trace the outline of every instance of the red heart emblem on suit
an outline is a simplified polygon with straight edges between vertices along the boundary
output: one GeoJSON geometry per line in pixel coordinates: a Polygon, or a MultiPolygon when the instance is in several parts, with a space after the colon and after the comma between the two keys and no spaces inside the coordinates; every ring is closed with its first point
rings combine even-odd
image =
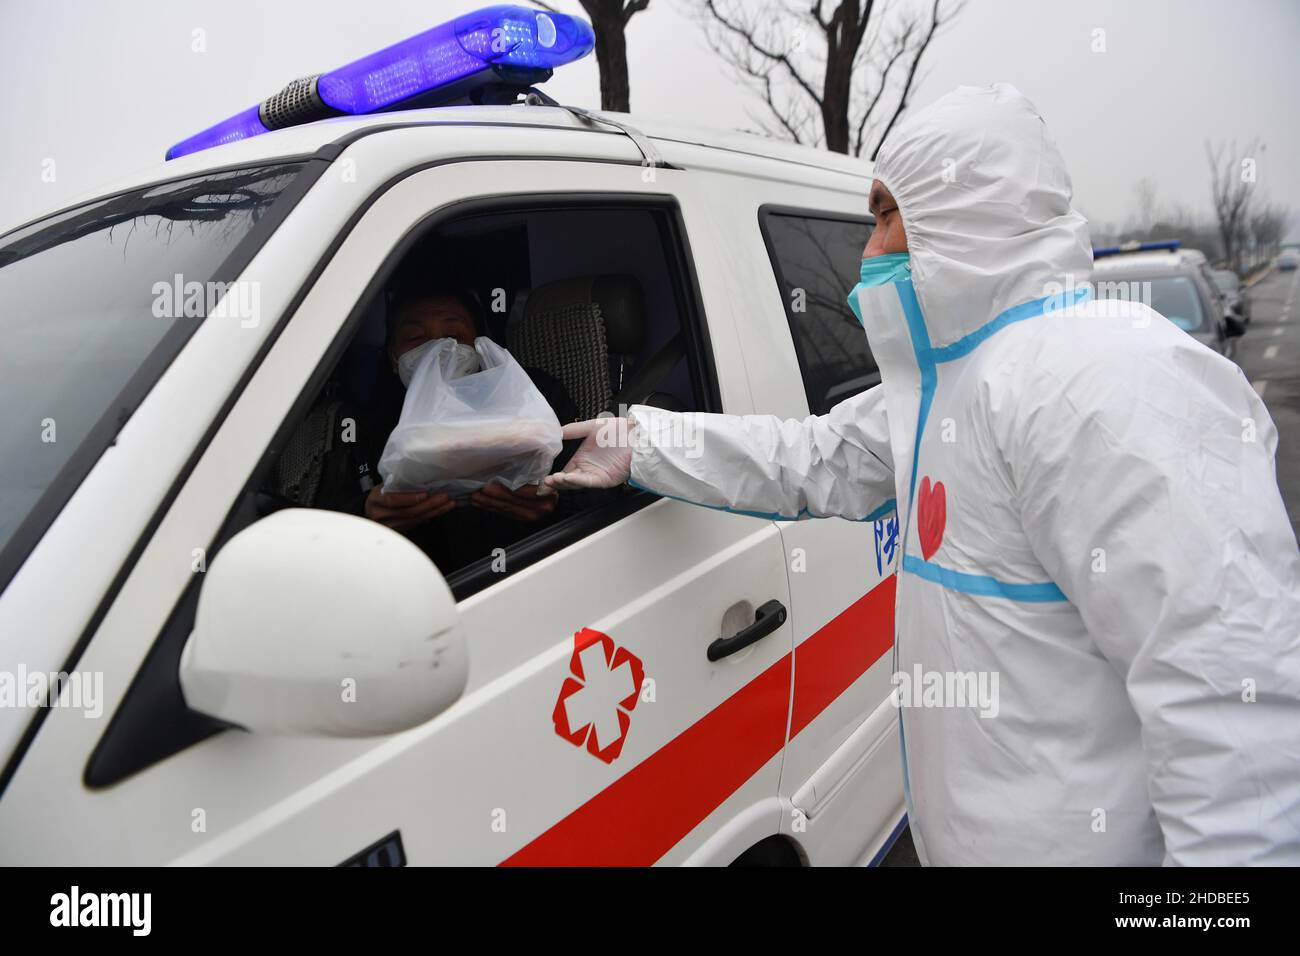
{"type": "Polygon", "coordinates": [[[936,482],[932,488],[929,476],[922,479],[919,491],[917,529],[923,557],[926,561],[936,552],[941,545],[946,524],[946,499],[945,488],[942,482],[936,482]]]}

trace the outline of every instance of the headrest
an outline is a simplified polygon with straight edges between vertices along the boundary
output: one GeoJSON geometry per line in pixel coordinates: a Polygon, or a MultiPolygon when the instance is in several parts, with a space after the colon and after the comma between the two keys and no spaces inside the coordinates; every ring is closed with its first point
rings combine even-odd
{"type": "Polygon", "coordinates": [[[525,309],[525,322],[533,314],[580,305],[597,304],[605,323],[607,348],[611,354],[632,354],[640,351],[644,344],[645,330],[644,299],[639,281],[631,275],[602,275],[570,278],[547,283],[532,291],[528,297],[525,309]]]}

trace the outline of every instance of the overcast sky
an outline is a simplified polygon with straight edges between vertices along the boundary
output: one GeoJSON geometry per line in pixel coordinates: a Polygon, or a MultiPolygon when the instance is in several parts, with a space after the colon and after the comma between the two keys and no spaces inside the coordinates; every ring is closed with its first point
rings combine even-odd
{"type": "MultiPolygon", "coordinates": [[[[1257,160],[1259,190],[1292,209],[1290,236],[1300,238],[1300,4],[1287,0],[970,0],[931,47],[912,103],[921,106],[957,85],[1011,81],[1035,102],[1054,132],[1074,177],[1076,206],[1092,219],[1120,223],[1129,216],[1136,181],[1148,175],[1158,181],[1158,202],[1176,202],[1209,214],[1205,139],[1266,142],[1257,160]],[[1101,35],[1105,52],[1093,52],[1101,35]]],[[[170,144],[257,102],[295,77],[331,68],[485,3],[471,0],[0,0],[0,143],[0,226],[11,226],[161,158],[170,144]],[[203,30],[207,52],[192,51],[194,30],[203,30]],[[41,170],[54,159],[55,181],[43,182],[41,170]]],[[[709,50],[690,11],[693,0],[655,0],[629,24],[632,113],[702,126],[745,129],[755,102],[709,50]]],[[[580,105],[600,105],[594,56],[559,71],[547,88],[558,99],[580,105]]],[[[579,11],[577,0],[557,0],[561,9],[579,11]]]]}

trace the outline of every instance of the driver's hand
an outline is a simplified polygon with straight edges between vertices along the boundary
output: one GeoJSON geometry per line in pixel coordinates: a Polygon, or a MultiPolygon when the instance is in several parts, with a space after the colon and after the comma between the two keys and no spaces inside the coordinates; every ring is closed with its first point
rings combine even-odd
{"type": "Polygon", "coordinates": [[[438,517],[454,509],[456,504],[446,492],[395,492],[384,494],[378,485],[371,489],[365,500],[364,513],[366,517],[397,531],[404,531],[438,517]]]}
{"type": "Polygon", "coordinates": [[[470,501],[473,506],[522,521],[531,522],[537,521],[553,512],[556,506],[556,497],[539,497],[538,485],[525,485],[513,491],[498,483],[490,483],[471,494],[470,501]]]}

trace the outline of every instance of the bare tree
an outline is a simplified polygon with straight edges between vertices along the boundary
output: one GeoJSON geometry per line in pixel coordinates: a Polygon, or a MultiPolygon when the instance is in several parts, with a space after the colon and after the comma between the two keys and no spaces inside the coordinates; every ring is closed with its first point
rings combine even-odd
{"type": "Polygon", "coordinates": [[[1212,261],[1221,261],[1224,257],[1221,242],[1215,221],[1204,213],[1195,211],[1185,203],[1173,202],[1166,205],[1145,230],[1129,234],[1123,237],[1143,241],[1177,239],[1187,248],[1200,250],[1212,261]]]}
{"type": "Polygon", "coordinates": [[[1291,218],[1290,211],[1287,207],[1270,203],[1256,210],[1250,217],[1247,226],[1247,232],[1256,263],[1277,254],[1291,218]]]}
{"type": "MultiPolygon", "coordinates": [[[[630,89],[627,58],[626,27],[631,18],[648,7],[650,0],[579,0],[590,21],[595,35],[595,49],[599,70],[602,110],[627,113],[630,108],[630,89]]],[[[560,12],[549,3],[533,0],[536,5],[550,12],[560,12]]]]}
{"type": "Polygon", "coordinates": [[[1255,163],[1261,147],[1260,140],[1251,140],[1243,155],[1237,152],[1236,143],[1211,145],[1207,139],[1205,146],[1211,175],[1212,203],[1218,227],[1220,240],[1228,266],[1241,273],[1243,264],[1242,254],[1255,196],[1255,163]]]}
{"type": "Polygon", "coordinates": [[[1155,222],[1157,217],[1157,195],[1158,185],[1154,177],[1146,176],[1139,180],[1134,186],[1134,204],[1137,219],[1136,228],[1142,231],[1148,231],[1155,222]]]}
{"type": "Polygon", "coordinates": [[[880,145],[906,108],[917,81],[920,63],[936,32],[960,11],[954,1],[944,10],[944,0],[919,0],[894,17],[889,0],[831,0],[829,12],[826,0],[796,3],[792,0],[696,0],[710,45],[762,97],[765,118],[751,116],[763,133],[800,143],[818,145],[837,152],[875,157],[880,145]]]}

